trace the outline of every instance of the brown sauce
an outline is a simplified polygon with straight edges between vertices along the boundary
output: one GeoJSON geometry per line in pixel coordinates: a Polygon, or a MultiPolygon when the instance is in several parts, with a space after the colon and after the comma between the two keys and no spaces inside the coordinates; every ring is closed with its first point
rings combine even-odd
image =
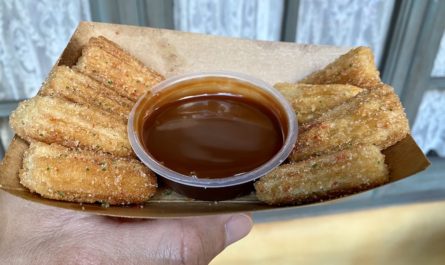
{"type": "Polygon", "coordinates": [[[283,146],[284,136],[279,120],[270,109],[248,98],[231,95],[219,95],[215,94],[189,97],[165,104],[152,112],[145,120],[142,129],[142,141],[145,148],[156,160],[172,170],[192,177],[205,178],[223,178],[251,171],[271,159],[283,146]]]}

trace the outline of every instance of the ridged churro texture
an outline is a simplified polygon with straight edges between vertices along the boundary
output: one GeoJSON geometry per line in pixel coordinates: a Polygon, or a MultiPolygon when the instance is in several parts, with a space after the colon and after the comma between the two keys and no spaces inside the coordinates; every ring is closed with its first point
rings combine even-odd
{"type": "Polygon", "coordinates": [[[130,100],[121,96],[115,91],[109,88],[87,76],[66,66],[56,66],[53,70],[47,81],[43,86],[38,95],[47,96],[51,96],[63,98],[76,103],[99,108],[107,112],[111,115],[116,115],[121,117],[126,121],[134,103],[130,100]]]}
{"type": "Polygon", "coordinates": [[[291,160],[296,161],[304,160],[312,156],[330,153],[361,144],[374,144],[382,150],[396,143],[405,137],[409,132],[409,124],[399,99],[391,87],[384,85],[370,90],[366,90],[343,104],[325,113],[321,117],[301,126],[299,136],[295,147],[291,156],[291,160]]]}
{"type": "Polygon", "coordinates": [[[155,175],[136,159],[114,157],[108,154],[79,150],[73,150],[54,144],[49,145],[37,142],[32,142],[29,148],[24,154],[23,167],[20,172],[20,182],[24,186],[46,198],[68,201],[93,203],[98,202],[109,204],[118,204],[141,203],[153,196],[156,190],[157,184],[155,175]]]}
{"type": "Polygon", "coordinates": [[[355,86],[338,84],[320,85],[301,84],[283,83],[279,83],[273,86],[280,91],[289,102],[297,114],[299,124],[306,123],[320,116],[325,112],[341,104],[347,100],[355,96],[364,89],[355,86]]]}
{"type": "Polygon", "coordinates": [[[313,84],[348,84],[370,89],[375,87],[381,84],[380,76],[374,61],[374,56],[371,49],[367,47],[358,47],[341,56],[323,69],[311,74],[298,83],[313,84]]]}
{"type": "Polygon", "coordinates": [[[134,57],[126,52],[116,44],[101,36],[91,38],[86,46],[82,49],[82,55],[79,59],[75,67],[79,71],[88,75],[114,90],[122,96],[136,102],[139,97],[152,88],[152,86],[162,81],[164,77],[152,69],[145,66],[138,60],[134,57]]]}
{"type": "Polygon", "coordinates": [[[126,123],[120,119],[117,119],[113,116],[96,108],[86,106],[70,102],[62,99],[49,97],[37,96],[31,99],[21,102],[18,107],[11,115],[10,120],[10,124],[14,131],[22,138],[30,142],[34,140],[48,143],[56,143],[68,147],[79,147],[89,150],[106,152],[118,156],[132,156],[133,154],[127,135],[126,123]]]}
{"type": "Polygon", "coordinates": [[[272,205],[289,204],[299,204],[329,199],[354,193],[384,184],[389,181],[387,165],[384,162],[384,156],[380,151],[378,147],[371,145],[360,145],[355,147],[330,154],[314,157],[307,160],[281,165],[255,183],[256,195],[260,200],[272,205]]]}

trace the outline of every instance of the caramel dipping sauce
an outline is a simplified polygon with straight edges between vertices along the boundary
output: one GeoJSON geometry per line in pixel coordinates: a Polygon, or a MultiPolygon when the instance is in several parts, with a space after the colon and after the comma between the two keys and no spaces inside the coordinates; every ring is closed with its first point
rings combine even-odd
{"type": "Polygon", "coordinates": [[[268,84],[242,74],[217,72],[185,75],[165,80],[139,99],[129,116],[128,131],[130,142],[136,154],[143,163],[163,178],[163,182],[177,192],[193,198],[208,200],[220,200],[232,198],[252,190],[253,181],[267,173],[284,161],[292,150],[297,136],[297,121],[293,110],[281,94],[268,84]]]}
{"type": "Polygon", "coordinates": [[[142,128],[141,137],[144,147],[158,162],[175,171],[192,177],[203,178],[221,178],[230,177],[248,172],[260,166],[272,158],[282,148],[284,141],[284,136],[277,116],[268,108],[246,97],[228,94],[209,94],[188,97],[163,105],[154,111],[146,120],[142,128]]]}

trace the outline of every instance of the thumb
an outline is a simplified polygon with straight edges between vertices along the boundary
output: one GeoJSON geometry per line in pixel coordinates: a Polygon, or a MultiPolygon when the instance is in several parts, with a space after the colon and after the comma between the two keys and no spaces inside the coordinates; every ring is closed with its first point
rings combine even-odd
{"type": "Polygon", "coordinates": [[[226,237],[225,243],[225,247],[241,239],[247,235],[251,230],[253,225],[253,221],[250,214],[249,215],[245,214],[237,214],[239,215],[234,215],[229,218],[225,224],[225,239],[226,237]]]}
{"type": "MultiPolygon", "coordinates": [[[[105,218],[107,225],[101,228],[106,232],[98,232],[110,236],[105,239],[100,237],[111,245],[111,249],[119,249],[119,257],[129,257],[136,264],[191,264],[196,265],[203,264],[207,264],[227,246],[239,240],[245,236],[250,232],[253,223],[249,214],[233,214],[231,215],[222,215],[199,217],[176,219],[166,219],[135,221],[125,221],[113,220],[109,218],[105,218]],[[110,227],[113,227],[113,233],[109,235],[110,227]]],[[[115,264],[122,264],[121,259],[115,264]]]]}
{"type": "Polygon", "coordinates": [[[226,247],[246,236],[252,228],[253,222],[251,217],[247,214],[235,214],[233,215],[224,215],[205,217],[201,217],[186,219],[182,219],[184,232],[183,233],[184,235],[182,244],[184,245],[182,257],[185,264],[207,264],[226,247]]]}

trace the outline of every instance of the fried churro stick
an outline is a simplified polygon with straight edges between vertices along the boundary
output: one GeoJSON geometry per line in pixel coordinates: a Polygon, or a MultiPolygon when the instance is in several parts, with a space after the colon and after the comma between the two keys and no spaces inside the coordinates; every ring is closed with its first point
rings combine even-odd
{"type": "Polygon", "coordinates": [[[130,100],[121,96],[115,91],[107,87],[85,75],[66,66],[56,66],[47,81],[40,91],[39,95],[46,96],[53,96],[63,98],[73,102],[95,107],[99,108],[113,115],[117,115],[121,117],[126,121],[134,103],[130,100]]]}
{"type": "Polygon", "coordinates": [[[340,150],[360,144],[374,144],[383,150],[404,138],[409,132],[409,124],[399,99],[391,87],[385,85],[373,89],[365,91],[341,105],[325,113],[321,117],[303,125],[300,129],[300,134],[293,152],[291,156],[291,160],[296,161],[304,160],[311,156],[324,154],[340,150]]]}
{"type": "Polygon", "coordinates": [[[57,143],[69,147],[80,147],[84,149],[107,152],[119,156],[131,156],[133,153],[129,142],[127,136],[126,124],[120,119],[116,119],[107,113],[95,108],[70,102],[62,99],[57,98],[37,96],[29,100],[20,103],[18,107],[12,114],[10,118],[10,125],[18,135],[29,142],[35,140],[47,143],[57,143]]]}
{"type": "Polygon", "coordinates": [[[370,89],[377,86],[382,83],[379,76],[379,72],[376,67],[374,61],[374,57],[371,49],[367,47],[358,47],[341,56],[323,69],[311,74],[298,83],[313,84],[348,84],[370,89]]]}
{"type": "Polygon", "coordinates": [[[278,83],[274,87],[279,90],[291,104],[297,115],[299,124],[306,123],[320,116],[328,110],[339,105],[349,99],[355,96],[360,92],[364,90],[356,86],[336,84],[328,85],[316,85],[302,84],[278,83]]]}
{"type": "Polygon", "coordinates": [[[158,83],[165,78],[150,68],[144,66],[142,63],[122,49],[116,44],[101,36],[91,38],[88,44],[82,49],[82,55],[79,59],[75,68],[81,72],[88,75],[114,90],[122,96],[136,102],[139,97],[152,88],[152,86],[158,83]]]}
{"type": "Polygon", "coordinates": [[[384,156],[380,151],[378,147],[371,145],[364,145],[340,151],[332,154],[315,157],[303,161],[282,165],[275,169],[255,183],[256,194],[259,199],[269,204],[300,204],[328,199],[346,195],[364,190],[381,185],[389,181],[387,165],[384,162],[384,156]]]}
{"type": "Polygon", "coordinates": [[[68,201],[93,203],[98,202],[113,204],[141,203],[153,196],[156,190],[157,184],[155,175],[136,159],[118,158],[103,153],[80,150],[73,150],[54,144],[49,145],[38,142],[31,142],[29,149],[24,153],[23,167],[20,172],[20,182],[24,186],[46,198],[68,201]]]}

